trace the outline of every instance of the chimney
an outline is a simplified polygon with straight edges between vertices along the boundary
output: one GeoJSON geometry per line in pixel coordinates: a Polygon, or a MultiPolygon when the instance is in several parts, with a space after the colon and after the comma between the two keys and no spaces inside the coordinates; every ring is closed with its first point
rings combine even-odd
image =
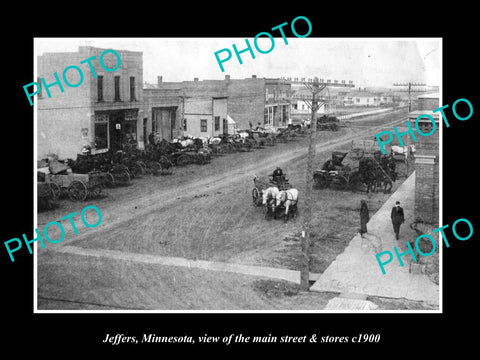
{"type": "Polygon", "coordinates": [[[194,79],[195,83],[196,82],[200,79],[196,77],[194,79]]]}
{"type": "Polygon", "coordinates": [[[225,75],[225,80],[230,80],[230,75],[225,75]]]}
{"type": "Polygon", "coordinates": [[[160,85],[163,81],[163,77],[161,76],[157,76],[157,84],[160,85]]]}
{"type": "Polygon", "coordinates": [[[258,77],[256,75],[252,75],[252,78],[255,79],[258,77]]]}

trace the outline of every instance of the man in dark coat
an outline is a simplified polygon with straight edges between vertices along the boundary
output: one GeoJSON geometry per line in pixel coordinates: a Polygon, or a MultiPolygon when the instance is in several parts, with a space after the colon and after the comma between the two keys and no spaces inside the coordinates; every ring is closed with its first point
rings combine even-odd
{"type": "Polygon", "coordinates": [[[367,204],[365,200],[361,200],[360,217],[360,234],[363,239],[363,234],[367,233],[367,224],[370,218],[369,217],[369,210],[367,204]]]}
{"type": "Polygon", "coordinates": [[[400,225],[404,223],[404,213],[403,209],[400,205],[400,201],[396,201],[395,205],[392,209],[391,214],[391,218],[397,241],[399,238],[400,225]]]}

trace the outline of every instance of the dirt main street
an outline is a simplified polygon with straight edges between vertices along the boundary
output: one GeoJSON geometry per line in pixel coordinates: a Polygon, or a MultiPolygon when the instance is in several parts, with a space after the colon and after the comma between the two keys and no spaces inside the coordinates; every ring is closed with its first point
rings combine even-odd
{"type": "MultiPolygon", "coordinates": [[[[298,270],[301,257],[299,234],[302,228],[302,196],[305,192],[307,137],[300,137],[293,141],[249,152],[229,154],[213,159],[211,163],[203,166],[193,165],[176,169],[173,175],[159,176],[147,176],[136,180],[128,187],[109,189],[106,197],[76,204],[65,200],[55,210],[38,214],[38,229],[50,221],[57,220],[74,211],[80,212],[87,205],[95,205],[101,210],[103,218],[101,225],[93,229],[80,228],[77,236],[66,226],[65,240],[58,244],[47,244],[47,250],[38,249],[38,286],[39,298],[75,302],[74,298],[82,297],[85,293],[75,295],[75,284],[68,282],[75,278],[78,282],[79,268],[88,280],[83,291],[93,291],[97,282],[108,283],[108,273],[96,271],[98,264],[90,269],[78,257],[57,253],[54,247],[67,245],[98,250],[106,249],[132,253],[270,266],[298,270]],[[272,172],[276,166],[281,166],[300,193],[298,216],[285,224],[280,220],[266,221],[261,208],[253,207],[251,195],[254,175],[264,176],[272,172]],[[65,294],[60,288],[71,288],[65,294]]],[[[347,245],[358,228],[358,207],[361,199],[366,199],[367,194],[335,189],[314,189],[314,227],[311,272],[321,273],[347,245]]],[[[365,118],[371,125],[367,127],[346,127],[337,132],[318,132],[316,168],[330,157],[332,150],[349,150],[352,139],[371,138],[378,132],[405,121],[405,112],[365,118]]],[[[128,307],[135,308],[178,308],[171,299],[162,304],[147,304],[137,297],[128,307]]],[[[368,198],[371,214],[388,198],[388,194],[376,193],[368,198]]],[[[233,295],[230,303],[218,306],[235,307],[250,306],[262,308],[265,304],[235,303],[233,295]]],[[[110,290],[114,297],[123,298],[125,290],[116,288],[110,290]]],[[[195,304],[194,298],[188,308],[202,308],[207,300],[195,304]]],[[[97,300],[91,303],[112,304],[112,300],[97,300]]],[[[113,308],[126,306],[120,299],[113,308]]],[[[147,280],[143,287],[154,286],[158,279],[149,284],[147,280]]],[[[394,185],[394,191],[404,177],[394,185]]],[[[176,289],[166,287],[174,294],[176,289]]]]}

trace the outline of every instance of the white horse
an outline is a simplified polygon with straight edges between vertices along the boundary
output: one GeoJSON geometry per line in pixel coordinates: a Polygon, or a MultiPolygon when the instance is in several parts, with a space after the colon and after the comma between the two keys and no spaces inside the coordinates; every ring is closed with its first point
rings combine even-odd
{"type": "Polygon", "coordinates": [[[295,216],[297,211],[298,195],[299,193],[297,189],[291,188],[291,189],[279,191],[276,197],[275,207],[274,210],[274,214],[276,214],[276,208],[283,205],[285,208],[284,221],[287,222],[288,220],[290,207],[293,215],[295,216]]]}
{"type": "Polygon", "coordinates": [[[279,192],[279,191],[278,187],[273,186],[263,190],[262,195],[262,204],[266,206],[270,201],[275,200],[279,192]]]}
{"type": "Polygon", "coordinates": [[[265,207],[265,217],[268,218],[270,213],[275,213],[275,204],[276,198],[279,192],[278,188],[274,186],[272,186],[262,191],[262,203],[265,207]]]}
{"type": "Polygon", "coordinates": [[[394,155],[398,154],[400,155],[404,155],[405,158],[405,162],[407,162],[409,154],[414,154],[416,151],[415,146],[413,143],[412,145],[408,145],[402,146],[404,147],[393,145],[395,146],[391,146],[391,154],[394,155]]]}
{"type": "Polygon", "coordinates": [[[223,140],[221,138],[217,137],[211,137],[210,139],[209,137],[208,143],[212,145],[216,145],[221,144],[219,143],[223,140]]]}

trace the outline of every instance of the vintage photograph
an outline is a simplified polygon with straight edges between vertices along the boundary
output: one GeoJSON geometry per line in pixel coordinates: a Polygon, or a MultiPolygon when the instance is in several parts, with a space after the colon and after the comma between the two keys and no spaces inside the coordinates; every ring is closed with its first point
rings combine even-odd
{"type": "Polygon", "coordinates": [[[442,238],[437,230],[441,225],[441,136],[444,125],[439,109],[442,105],[442,38],[325,38],[288,36],[288,42],[274,32],[270,38],[34,38],[35,81],[25,86],[25,106],[33,106],[35,119],[35,221],[37,236],[34,266],[34,312],[433,312],[442,312],[442,238]]]}

